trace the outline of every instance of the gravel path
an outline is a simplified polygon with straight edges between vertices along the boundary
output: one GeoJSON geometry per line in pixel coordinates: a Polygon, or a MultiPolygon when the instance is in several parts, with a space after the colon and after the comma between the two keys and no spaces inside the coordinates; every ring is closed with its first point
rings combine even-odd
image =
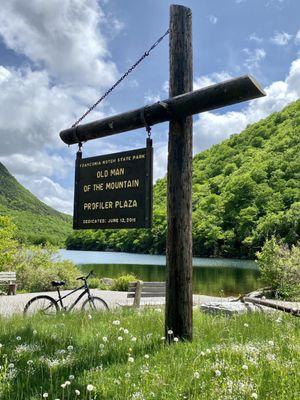
{"type": "MultiPolygon", "coordinates": [[[[49,295],[57,299],[58,297],[56,290],[51,292],[31,293],[19,294],[12,296],[0,296],[0,315],[5,316],[10,316],[16,313],[22,313],[25,305],[32,297],[39,295],[49,295]]],[[[103,298],[111,309],[120,306],[120,304],[125,305],[132,305],[134,299],[127,299],[127,293],[125,292],[91,289],[91,292],[95,295],[103,298]]],[[[215,300],[215,301],[219,301],[222,299],[215,297],[194,295],[194,300],[195,304],[199,304],[203,302],[215,300]]],[[[148,304],[155,305],[164,304],[164,298],[145,298],[147,299],[142,299],[141,304],[148,304]]],[[[64,304],[69,305],[75,300],[80,292],[77,292],[64,299],[64,304]]],[[[77,309],[81,307],[82,302],[87,297],[84,297],[76,306],[77,309]]],[[[70,292],[71,291],[61,291],[62,296],[70,292]]]]}
{"type": "MultiPolygon", "coordinates": [[[[14,314],[23,312],[25,304],[33,297],[46,294],[56,298],[58,297],[56,291],[51,292],[35,293],[18,294],[14,296],[0,296],[0,316],[10,316],[14,314]]],[[[127,293],[125,292],[91,289],[93,294],[102,298],[106,301],[110,309],[112,309],[120,306],[120,304],[129,306],[133,304],[133,299],[127,299],[127,293]]],[[[201,304],[224,303],[224,306],[230,306],[229,302],[230,298],[224,298],[200,295],[193,295],[194,306],[200,306],[201,304]]],[[[142,299],[141,304],[144,305],[148,304],[153,305],[164,305],[165,299],[163,298],[148,298],[142,299]]],[[[64,304],[68,305],[72,303],[79,293],[78,291],[65,299],[64,304]]],[[[300,303],[277,302],[296,308],[300,309],[300,303]]],[[[82,301],[75,307],[77,308],[81,308],[82,301]]],[[[62,291],[61,294],[64,295],[71,291],[62,291]]]]}

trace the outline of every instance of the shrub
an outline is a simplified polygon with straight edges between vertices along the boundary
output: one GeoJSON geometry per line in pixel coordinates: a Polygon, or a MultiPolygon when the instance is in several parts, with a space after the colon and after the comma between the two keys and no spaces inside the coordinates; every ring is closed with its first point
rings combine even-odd
{"type": "Polygon", "coordinates": [[[92,289],[99,289],[104,290],[108,289],[108,286],[103,283],[102,283],[100,279],[96,277],[92,278],[91,277],[88,281],[89,287],[92,289]]]}
{"type": "Polygon", "coordinates": [[[118,277],[117,279],[116,279],[111,289],[111,290],[122,291],[127,291],[128,289],[128,284],[131,282],[135,282],[139,279],[136,276],[129,274],[118,277]]]}
{"type": "Polygon", "coordinates": [[[272,238],[266,241],[260,253],[257,253],[257,260],[261,276],[262,282],[273,290],[276,297],[288,300],[300,300],[300,245],[290,247],[277,242],[273,236],[272,238]]]}
{"type": "Polygon", "coordinates": [[[23,247],[18,250],[15,256],[14,265],[14,269],[17,274],[18,289],[32,292],[52,290],[51,280],[61,280],[66,282],[65,288],[69,289],[77,286],[76,277],[79,275],[78,270],[72,262],[68,261],[63,261],[55,256],[56,249],[53,247],[48,245],[45,247],[37,246],[23,247]]]}

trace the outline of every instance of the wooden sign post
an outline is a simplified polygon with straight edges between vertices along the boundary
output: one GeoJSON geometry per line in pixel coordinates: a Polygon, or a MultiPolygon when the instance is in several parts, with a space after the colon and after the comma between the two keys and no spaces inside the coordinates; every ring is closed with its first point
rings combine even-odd
{"type": "MultiPolygon", "coordinates": [[[[166,258],[167,273],[166,284],[166,315],[165,324],[166,336],[168,330],[172,330],[175,336],[184,339],[192,340],[192,203],[192,116],[174,118],[169,123],[167,202],[168,218],[166,258]]],[[[172,5],[170,9],[170,45],[169,49],[170,67],[169,93],[171,98],[193,90],[192,26],[191,10],[185,7],[172,5]]]]}
{"type": "Polygon", "coordinates": [[[144,127],[145,123],[150,126],[161,122],[170,121],[169,133],[168,158],[167,208],[168,212],[167,251],[167,271],[165,331],[172,330],[174,336],[184,340],[192,340],[192,207],[191,203],[192,185],[192,115],[260,97],[265,96],[264,92],[252,77],[244,76],[198,90],[192,91],[193,74],[192,69],[192,17],[190,9],[179,5],[171,5],[170,12],[170,98],[151,105],[93,122],[64,130],[60,134],[61,139],[68,145],[82,142],[144,127]]]}

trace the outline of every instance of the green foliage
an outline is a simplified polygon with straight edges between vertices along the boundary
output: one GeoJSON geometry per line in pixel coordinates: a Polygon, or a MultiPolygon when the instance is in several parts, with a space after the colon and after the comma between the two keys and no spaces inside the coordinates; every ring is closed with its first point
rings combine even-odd
{"type": "Polygon", "coordinates": [[[14,237],[15,232],[16,228],[9,217],[0,216],[0,271],[5,270],[9,270],[13,264],[15,252],[16,252],[18,244],[14,237]]]}
{"type": "Polygon", "coordinates": [[[14,262],[14,269],[17,274],[18,289],[33,292],[53,290],[51,283],[54,280],[61,280],[66,282],[65,288],[73,288],[77,286],[76,278],[78,275],[78,270],[72,262],[68,261],[63,261],[55,257],[55,252],[58,250],[53,247],[48,245],[45,247],[37,246],[21,247],[15,255],[14,262]]]}
{"type": "Polygon", "coordinates": [[[100,279],[96,277],[92,278],[91,277],[88,281],[89,287],[92,289],[98,289],[96,288],[103,290],[107,289],[108,287],[102,283],[100,279]]]}
{"type": "MultiPolygon", "coordinates": [[[[232,257],[242,257],[253,258],[267,239],[274,235],[290,246],[297,243],[300,237],[300,99],[279,112],[271,115],[267,118],[247,127],[244,131],[207,150],[196,155],[193,162],[193,226],[194,254],[201,256],[232,257]]],[[[75,233],[68,237],[67,244],[68,249],[78,249],[127,251],[160,254],[165,253],[166,231],[166,179],[161,179],[156,182],[154,189],[154,215],[153,228],[149,230],[129,230],[75,233]]]]}
{"type": "MultiPolygon", "coordinates": [[[[228,399],[295,400],[299,398],[300,386],[299,374],[300,366],[299,349],[300,319],[287,315],[255,313],[229,318],[206,315],[198,310],[194,310],[194,342],[175,342],[168,346],[162,338],[164,331],[164,314],[162,309],[143,309],[139,311],[122,309],[106,313],[93,313],[91,319],[84,313],[59,314],[50,318],[38,316],[24,319],[21,315],[11,318],[0,318],[0,366],[0,380],[1,400],[42,400],[44,392],[48,394],[48,399],[115,400],[143,399],[170,400],[228,399]],[[87,392],[87,385],[92,385],[92,392],[87,392]],[[80,396],[75,396],[75,390],[80,391],[80,396]]],[[[171,342],[174,335],[169,335],[171,342]]]]}
{"type": "Polygon", "coordinates": [[[281,244],[273,237],[266,241],[261,251],[257,253],[257,258],[262,282],[273,290],[276,297],[282,298],[288,300],[300,300],[300,246],[293,246],[290,248],[286,245],[281,244]]]}
{"type": "Polygon", "coordinates": [[[127,291],[129,283],[134,282],[135,282],[138,280],[136,276],[128,274],[126,275],[124,275],[117,278],[112,286],[111,290],[122,291],[127,291]]]}
{"type": "Polygon", "coordinates": [[[71,225],[71,217],[61,213],[53,209],[40,201],[20,184],[16,180],[0,162],[0,216],[8,216],[12,218],[14,223],[17,227],[16,232],[16,236],[18,240],[24,243],[35,244],[45,244],[46,242],[62,246],[67,236],[72,232],[71,225]]]}
{"type": "Polygon", "coordinates": [[[0,216],[0,270],[9,271],[16,271],[17,277],[18,289],[33,292],[37,291],[52,290],[51,280],[63,280],[67,283],[66,288],[71,288],[76,286],[76,279],[78,271],[74,264],[68,261],[62,261],[55,256],[57,249],[49,244],[43,246],[21,246],[14,238],[16,228],[9,217],[0,216]]]}

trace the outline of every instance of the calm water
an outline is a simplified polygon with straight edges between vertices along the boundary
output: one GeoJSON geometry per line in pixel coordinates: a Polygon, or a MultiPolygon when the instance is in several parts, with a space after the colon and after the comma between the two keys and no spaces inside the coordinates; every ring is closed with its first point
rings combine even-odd
{"type": "MultiPolygon", "coordinates": [[[[68,259],[74,262],[83,272],[87,272],[93,269],[96,276],[114,278],[128,273],[132,273],[140,279],[146,281],[165,281],[165,256],[163,256],[109,252],[83,251],[60,250],[60,256],[64,259],[68,259]]],[[[200,294],[217,295],[235,295],[248,292],[258,287],[258,273],[256,265],[253,261],[242,260],[224,259],[194,258],[193,263],[194,267],[193,274],[193,287],[194,293],[200,294]]]]}

